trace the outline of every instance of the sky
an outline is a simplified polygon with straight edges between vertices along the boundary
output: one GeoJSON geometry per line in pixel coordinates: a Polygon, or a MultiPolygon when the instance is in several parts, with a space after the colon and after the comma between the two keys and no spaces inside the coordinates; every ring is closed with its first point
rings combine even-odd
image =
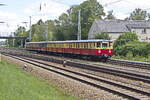
{"type": "MultiPolygon", "coordinates": [[[[45,20],[50,19],[57,19],[58,17],[59,16],[73,5],[77,5],[85,1],[86,0],[0,0],[0,3],[5,4],[5,6],[0,6],[0,35],[6,36],[9,35],[16,30],[18,26],[23,26],[27,28],[28,30],[29,26],[29,16],[32,16],[32,24],[36,23],[39,19],[45,20]],[[40,4],[41,6],[41,12],[40,9],[40,4]],[[22,22],[27,22],[26,24],[22,22]],[[2,23],[3,22],[5,23],[2,23]]],[[[130,13],[136,8],[148,9],[147,10],[149,13],[150,11],[150,0],[96,0],[104,7],[104,11],[107,12],[113,10],[115,16],[119,19],[123,19],[129,16],[130,13]]]]}

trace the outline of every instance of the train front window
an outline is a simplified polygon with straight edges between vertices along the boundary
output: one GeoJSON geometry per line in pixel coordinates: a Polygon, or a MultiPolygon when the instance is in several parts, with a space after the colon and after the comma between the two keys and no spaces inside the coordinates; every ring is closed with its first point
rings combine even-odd
{"type": "Polygon", "coordinates": [[[100,48],[101,46],[101,42],[98,42],[97,44],[97,48],[100,48]]]}
{"type": "Polygon", "coordinates": [[[103,48],[108,47],[108,43],[102,43],[102,46],[103,48]]]}

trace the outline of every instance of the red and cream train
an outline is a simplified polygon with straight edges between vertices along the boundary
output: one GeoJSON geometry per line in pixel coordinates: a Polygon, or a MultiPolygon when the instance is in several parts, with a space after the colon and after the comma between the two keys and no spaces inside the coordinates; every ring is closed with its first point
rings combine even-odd
{"type": "Polygon", "coordinates": [[[80,41],[76,40],[72,40],[74,41],[55,41],[39,42],[30,42],[26,43],[26,49],[29,50],[41,52],[52,53],[62,54],[69,55],[80,55],[78,56],[82,55],[85,56],[101,58],[102,59],[106,59],[112,56],[113,52],[113,48],[112,44],[113,44],[111,40],[78,40],[80,41]]]}

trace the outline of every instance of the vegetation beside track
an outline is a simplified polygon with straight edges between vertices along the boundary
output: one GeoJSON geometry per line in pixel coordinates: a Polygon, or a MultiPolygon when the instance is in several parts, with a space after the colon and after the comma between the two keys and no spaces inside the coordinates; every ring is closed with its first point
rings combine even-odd
{"type": "Polygon", "coordinates": [[[53,85],[49,83],[39,79],[38,78],[31,75],[18,68],[15,65],[9,64],[6,62],[0,62],[0,96],[0,100],[74,100],[77,98],[68,95],[64,93],[64,92],[53,85]]]}
{"type": "Polygon", "coordinates": [[[135,61],[139,61],[150,62],[150,43],[148,42],[141,42],[138,40],[138,36],[134,33],[128,32],[129,33],[125,33],[119,36],[119,37],[114,43],[114,47],[115,55],[111,58],[119,59],[130,60],[135,61]]]}

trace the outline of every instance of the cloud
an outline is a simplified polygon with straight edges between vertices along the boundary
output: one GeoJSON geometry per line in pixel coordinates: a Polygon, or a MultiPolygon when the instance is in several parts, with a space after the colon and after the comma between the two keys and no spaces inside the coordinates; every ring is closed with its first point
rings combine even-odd
{"type": "MultiPolygon", "coordinates": [[[[108,1],[104,0],[98,0],[100,4],[102,4],[104,6],[105,12],[107,12],[111,10],[113,10],[115,15],[116,15],[117,18],[122,19],[126,18],[134,9],[135,11],[135,8],[139,8],[144,9],[150,8],[149,0],[120,0],[120,2],[115,2],[119,0],[106,0],[108,1]]],[[[147,11],[150,12],[150,9],[147,11]]]]}
{"type": "Polygon", "coordinates": [[[69,9],[69,6],[64,4],[59,3],[54,0],[45,0],[42,2],[37,2],[32,4],[24,10],[25,13],[29,15],[33,15],[33,17],[36,16],[36,17],[39,16],[47,16],[47,18],[54,19],[58,18],[58,15],[59,17],[62,13],[66,12],[67,9],[69,9]],[[41,6],[41,11],[40,9],[41,6]]]}
{"type": "Polygon", "coordinates": [[[0,11],[0,22],[4,22],[5,23],[0,23],[0,35],[2,36],[6,36],[11,34],[11,32],[15,31],[16,27],[17,27],[17,23],[20,21],[18,15],[16,13],[8,12],[0,11]]]}

